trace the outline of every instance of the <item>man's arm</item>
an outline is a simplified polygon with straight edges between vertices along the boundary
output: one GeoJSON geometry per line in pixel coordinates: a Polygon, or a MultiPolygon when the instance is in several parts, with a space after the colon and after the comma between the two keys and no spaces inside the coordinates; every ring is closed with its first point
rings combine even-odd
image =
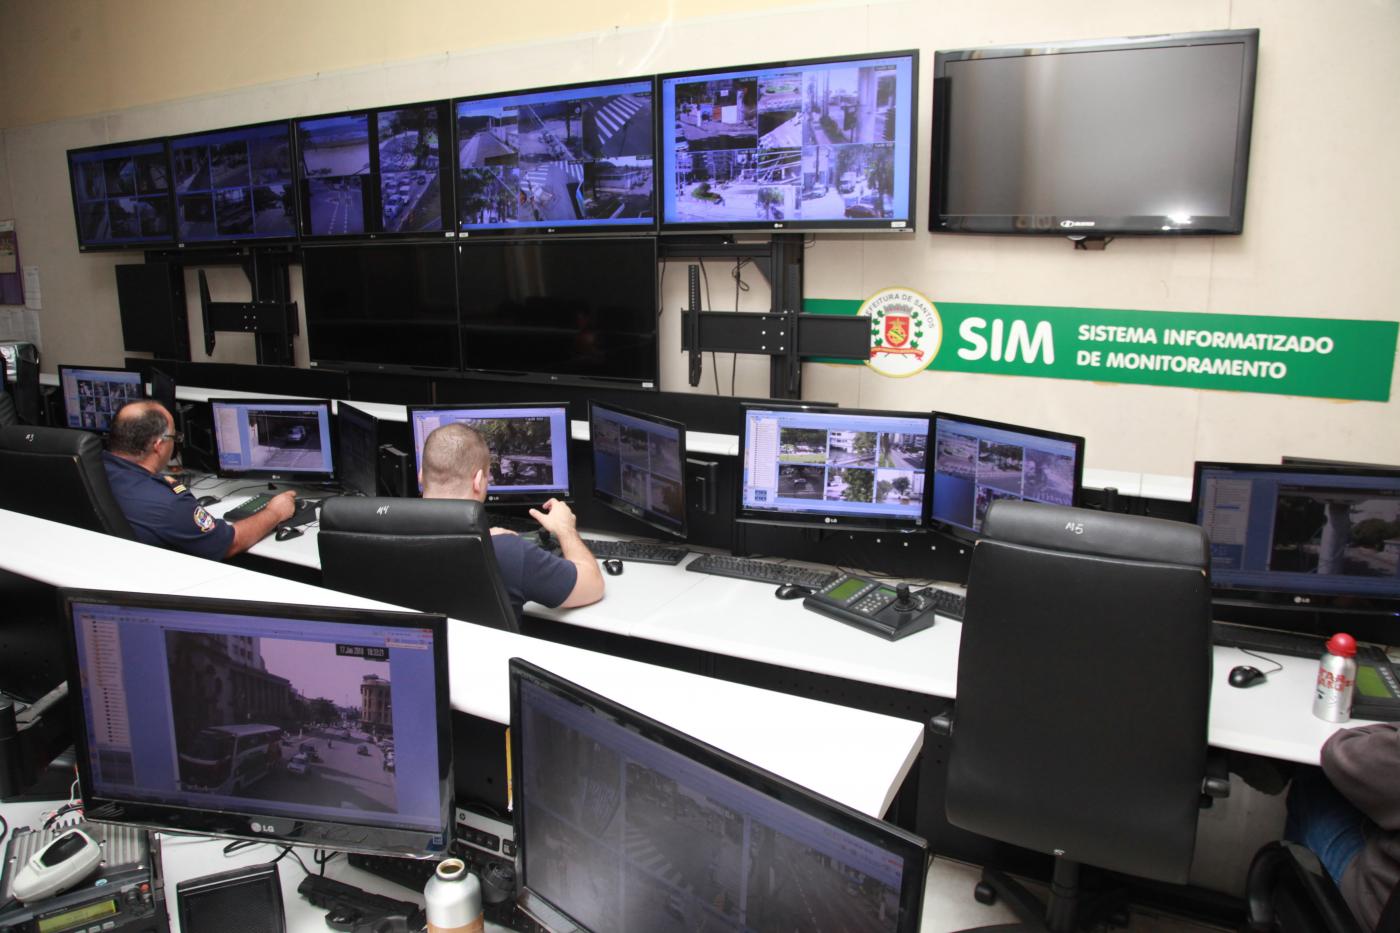
{"type": "Polygon", "coordinates": [[[224,557],[231,557],[246,551],[271,533],[279,523],[292,517],[295,511],[295,491],[288,490],[272,498],[262,510],[244,519],[230,523],[234,531],[234,537],[224,557]]]}
{"type": "Polygon", "coordinates": [[[1354,805],[1383,829],[1394,831],[1400,828],[1400,755],[1400,723],[1379,723],[1336,731],[1323,746],[1321,756],[1323,769],[1331,783],[1354,805]]]}
{"type": "Polygon", "coordinates": [[[576,528],[576,518],[567,504],[552,498],[544,504],[544,511],[530,509],[530,515],[559,541],[562,557],[575,565],[577,572],[575,585],[565,600],[559,604],[562,609],[587,605],[598,601],[603,597],[605,587],[604,578],[592,553],[583,542],[576,528]]]}

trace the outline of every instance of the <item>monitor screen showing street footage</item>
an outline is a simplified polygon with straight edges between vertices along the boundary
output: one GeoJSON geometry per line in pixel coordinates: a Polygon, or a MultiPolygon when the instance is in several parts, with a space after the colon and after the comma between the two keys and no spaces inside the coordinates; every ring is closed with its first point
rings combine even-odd
{"type": "Polygon", "coordinates": [[[80,250],[99,249],[136,249],[145,246],[169,245],[172,241],[171,188],[166,143],[164,139],[108,145],[68,151],[68,160],[79,246],[80,250]]]}
{"type": "Polygon", "coordinates": [[[181,244],[291,238],[297,236],[296,194],[289,123],[281,122],[175,137],[170,141],[176,205],[177,239],[181,244]]]}
{"type": "Polygon", "coordinates": [[[444,169],[443,157],[447,152],[442,143],[448,138],[447,109],[444,103],[400,107],[376,111],[380,222],[377,229],[385,233],[435,233],[450,229],[444,222],[444,195],[448,179],[444,169]]]}
{"type": "Polygon", "coordinates": [[[603,503],[650,526],[684,537],[686,532],[686,511],[684,490],[685,428],[681,423],[597,404],[590,403],[590,441],[593,454],[594,496],[603,503]]]}
{"type": "Polygon", "coordinates": [[[347,236],[365,233],[370,201],[370,139],[369,116],[366,112],[335,116],[297,120],[296,125],[299,148],[303,206],[302,233],[308,236],[347,236]]]}
{"type": "Polygon", "coordinates": [[[445,626],[443,617],[403,612],[372,612],[132,594],[68,593],[69,655],[81,728],[78,749],[88,815],[194,831],[288,839],[337,848],[410,852],[443,851],[450,798],[445,626]]]}
{"type": "Polygon", "coordinates": [[[137,371],[90,367],[81,367],[61,365],[59,369],[59,380],[63,398],[66,426],[104,433],[109,431],[112,419],[120,408],[129,402],[145,398],[145,385],[137,371]]]}
{"type": "Polygon", "coordinates": [[[929,431],[929,416],[899,413],[746,407],[740,453],[742,475],[740,517],[752,520],[807,523],[843,527],[915,527],[923,525],[926,451],[929,431]]]}
{"type": "Polygon", "coordinates": [[[490,451],[487,502],[540,505],[549,498],[568,498],[571,493],[568,459],[570,432],[567,406],[542,404],[509,406],[457,406],[409,407],[408,414],[413,437],[415,461],[418,471],[422,472],[424,443],[437,428],[450,423],[464,423],[480,432],[490,451]]]}
{"type": "Polygon", "coordinates": [[[537,90],[459,100],[454,105],[457,154],[458,231],[468,235],[493,232],[605,229],[647,229],[654,225],[652,81],[631,79],[597,84],[537,90]]]}
{"type": "Polygon", "coordinates": [[[914,219],[915,114],[917,106],[917,53],[912,51],[873,56],[785,63],[662,76],[660,80],[662,221],[665,226],[724,228],[873,229],[910,230],[914,219]]]}
{"type": "Polygon", "coordinates": [[[249,475],[323,480],[334,476],[329,401],[283,400],[210,399],[219,471],[221,475],[249,475]]]}
{"type": "Polygon", "coordinates": [[[949,415],[935,414],[931,512],[933,520],[970,532],[979,532],[988,507],[997,499],[1024,500],[1064,506],[1077,506],[1082,482],[1084,438],[949,415]]]}

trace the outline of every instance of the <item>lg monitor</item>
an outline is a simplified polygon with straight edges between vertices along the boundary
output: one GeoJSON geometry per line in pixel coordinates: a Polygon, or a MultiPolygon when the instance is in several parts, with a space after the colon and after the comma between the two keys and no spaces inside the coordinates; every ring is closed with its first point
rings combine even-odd
{"type": "Polygon", "coordinates": [[[457,230],[467,237],[496,233],[539,234],[614,231],[647,232],[655,228],[653,89],[650,77],[478,96],[453,102],[457,167],[457,230]]]}
{"type": "Polygon", "coordinates": [[[684,466],[686,459],[685,426],[678,422],[591,402],[589,409],[590,438],[593,457],[594,498],[604,504],[649,526],[683,538],[686,534],[686,507],[684,466]]]}
{"type": "Polygon", "coordinates": [[[913,232],[914,220],[918,52],[905,51],[726,68],[662,75],[658,80],[660,100],[661,215],[663,230],[731,229],[913,232]]]}
{"type": "Polygon", "coordinates": [[[1081,437],[955,415],[935,413],[933,424],[933,451],[931,519],[962,535],[979,533],[988,507],[992,501],[1006,498],[1077,507],[1081,502],[1085,439],[1081,437]]]}
{"type": "Polygon", "coordinates": [[[1201,462],[1195,464],[1192,508],[1197,523],[1207,531],[1211,542],[1211,575],[1218,599],[1269,604],[1275,608],[1353,610],[1383,613],[1393,618],[1400,608],[1400,469],[1306,465],[1278,465],[1201,462]]]}
{"type": "Polygon", "coordinates": [[[424,442],[439,426],[459,422],[467,424],[481,433],[490,450],[487,502],[494,505],[538,506],[549,498],[571,499],[569,468],[570,427],[567,407],[563,404],[539,403],[534,404],[465,406],[461,405],[409,406],[408,415],[413,438],[415,471],[422,472],[424,442]]]}
{"type": "Polygon", "coordinates": [[[171,197],[167,143],[163,138],[71,150],[67,153],[79,249],[85,251],[100,249],[138,249],[173,244],[171,197]]]}
{"type": "Polygon", "coordinates": [[[1251,29],[1102,40],[1068,41],[937,52],[935,56],[930,221],[932,231],[1045,235],[1156,235],[1235,234],[1242,232],[1259,32],[1251,29]]]}
{"type": "Polygon", "coordinates": [[[439,615],[64,589],[64,624],[80,786],[87,819],[158,829],[388,854],[441,855],[450,842],[452,785],[446,619],[439,615]]]}
{"type": "Polygon", "coordinates": [[[929,416],[897,412],[837,410],[757,405],[744,407],[739,454],[741,477],[738,513],[739,520],[771,523],[816,525],[822,527],[910,530],[924,526],[925,469],[929,432],[929,416]]]}
{"type": "Polygon", "coordinates": [[[339,480],[346,493],[367,496],[378,496],[379,419],[346,402],[337,403],[337,431],[338,435],[336,463],[339,480]]]}
{"type": "Polygon", "coordinates": [[[59,365],[58,372],[64,407],[65,423],[67,427],[108,433],[114,415],[127,402],[146,398],[146,389],[140,373],[132,370],[114,368],[59,365]]]}
{"type": "Polygon", "coordinates": [[[234,244],[242,242],[293,239],[297,236],[297,202],[290,123],[284,121],[177,136],[170,140],[176,211],[176,238],[180,245],[207,243],[234,244]]]}
{"type": "Polygon", "coordinates": [[[311,481],[328,481],[334,478],[332,423],[329,400],[241,399],[210,399],[218,471],[221,476],[311,481]]]}
{"type": "Polygon", "coordinates": [[[926,868],[926,844],[918,838],[807,789],[519,659],[510,661],[512,759],[516,773],[514,823],[521,908],[553,930],[849,930],[911,933],[919,927],[926,868]]]}

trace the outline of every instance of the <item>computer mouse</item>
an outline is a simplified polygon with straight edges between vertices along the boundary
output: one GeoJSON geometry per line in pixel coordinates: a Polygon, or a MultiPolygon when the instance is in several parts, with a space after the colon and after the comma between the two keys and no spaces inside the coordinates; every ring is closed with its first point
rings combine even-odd
{"type": "Polygon", "coordinates": [[[206,507],[217,503],[221,501],[220,497],[215,495],[205,495],[198,498],[197,501],[198,505],[202,507],[206,507]]]}
{"type": "Polygon", "coordinates": [[[778,586],[774,592],[774,596],[779,599],[786,600],[798,599],[812,594],[815,591],[809,587],[797,584],[787,583],[778,586]]]}
{"type": "Polygon", "coordinates": [[[283,526],[278,528],[275,534],[275,540],[280,541],[285,541],[300,536],[304,533],[301,528],[292,526],[283,526]]]}
{"type": "Polygon", "coordinates": [[[1240,665],[1231,669],[1228,676],[1230,686],[1238,688],[1246,688],[1263,682],[1267,679],[1265,674],[1255,667],[1246,665],[1240,665]]]}
{"type": "Polygon", "coordinates": [[[605,571],[610,575],[616,576],[623,573],[623,561],[616,558],[609,558],[602,561],[605,571]]]}

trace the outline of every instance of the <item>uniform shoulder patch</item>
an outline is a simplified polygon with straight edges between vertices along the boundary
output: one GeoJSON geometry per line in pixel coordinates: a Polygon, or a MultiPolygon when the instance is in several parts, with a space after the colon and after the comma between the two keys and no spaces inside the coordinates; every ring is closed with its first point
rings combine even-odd
{"type": "Polygon", "coordinates": [[[216,520],[202,506],[198,506],[192,514],[194,522],[201,532],[206,533],[213,531],[216,526],[216,520]]]}

